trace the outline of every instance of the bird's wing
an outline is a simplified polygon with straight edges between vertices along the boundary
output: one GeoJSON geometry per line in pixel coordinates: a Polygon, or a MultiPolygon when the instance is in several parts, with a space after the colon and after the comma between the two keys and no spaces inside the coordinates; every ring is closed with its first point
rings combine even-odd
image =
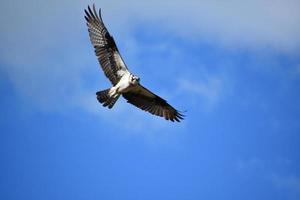
{"type": "Polygon", "coordinates": [[[123,96],[127,101],[127,102],[132,104],[139,108],[152,114],[158,116],[163,117],[167,120],[171,120],[172,121],[176,120],[178,122],[183,119],[184,116],[178,111],[170,105],[167,102],[167,101],[156,95],[141,85],[139,85],[131,91],[122,94],[123,96]]]}
{"type": "Polygon", "coordinates": [[[87,10],[85,10],[85,18],[87,22],[88,29],[91,42],[94,47],[96,56],[98,57],[98,60],[105,74],[109,79],[113,85],[117,84],[118,82],[125,72],[129,71],[128,70],[120,54],[113,38],[109,33],[104,24],[101,15],[101,10],[99,10],[99,16],[97,13],[94,4],[93,7],[93,12],[89,6],[87,10]]]}

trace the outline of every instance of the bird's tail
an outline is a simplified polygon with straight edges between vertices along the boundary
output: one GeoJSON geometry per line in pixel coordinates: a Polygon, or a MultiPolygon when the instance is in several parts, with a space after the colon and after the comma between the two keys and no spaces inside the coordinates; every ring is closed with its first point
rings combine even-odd
{"type": "Polygon", "coordinates": [[[110,89],[105,89],[107,90],[99,91],[96,93],[97,97],[97,99],[105,108],[107,105],[110,110],[114,105],[118,99],[120,95],[119,95],[116,97],[110,97],[109,92],[110,89]]]}

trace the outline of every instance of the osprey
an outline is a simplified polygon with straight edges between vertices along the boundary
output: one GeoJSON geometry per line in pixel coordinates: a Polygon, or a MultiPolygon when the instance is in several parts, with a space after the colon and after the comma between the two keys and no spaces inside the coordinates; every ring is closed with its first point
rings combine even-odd
{"type": "Polygon", "coordinates": [[[120,96],[121,95],[130,103],[137,107],[154,115],[163,117],[167,120],[175,121],[179,122],[184,116],[177,110],[167,103],[167,101],[156,95],[144,87],[140,83],[140,78],[129,71],[120,54],[113,38],[109,33],[104,24],[101,15],[101,9],[98,16],[94,4],[93,7],[93,12],[89,6],[85,13],[85,18],[87,22],[88,29],[91,42],[95,49],[95,53],[102,68],[107,78],[109,79],[113,86],[110,88],[96,93],[98,101],[105,107],[112,108],[120,96]]]}

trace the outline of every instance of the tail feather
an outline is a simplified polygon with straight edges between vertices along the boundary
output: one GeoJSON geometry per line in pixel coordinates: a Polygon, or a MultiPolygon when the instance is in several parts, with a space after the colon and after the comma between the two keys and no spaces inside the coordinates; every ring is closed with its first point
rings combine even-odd
{"type": "Polygon", "coordinates": [[[96,93],[97,97],[97,99],[104,107],[108,107],[110,109],[112,108],[118,99],[120,95],[118,95],[118,96],[114,98],[115,97],[110,97],[109,94],[109,90],[111,89],[105,89],[107,90],[99,91],[96,93]]]}

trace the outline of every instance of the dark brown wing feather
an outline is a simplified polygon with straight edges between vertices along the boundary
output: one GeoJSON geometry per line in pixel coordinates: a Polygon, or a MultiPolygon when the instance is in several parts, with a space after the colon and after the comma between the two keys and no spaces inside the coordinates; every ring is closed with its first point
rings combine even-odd
{"type": "Polygon", "coordinates": [[[104,24],[102,20],[100,9],[98,15],[95,8],[95,5],[93,5],[93,12],[89,6],[87,10],[85,10],[85,18],[87,22],[88,29],[91,42],[95,49],[95,52],[99,62],[105,74],[109,79],[112,83],[114,85],[119,81],[123,73],[128,70],[120,54],[113,38],[109,33],[104,24]]]}
{"type": "Polygon", "coordinates": [[[178,111],[170,105],[167,102],[167,101],[156,95],[147,89],[140,85],[137,88],[130,92],[124,93],[123,92],[123,96],[127,101],[127,102],[132,104],[139,108],[152,114],[158,116],[163,117],[167,120],[171,120],[172,121],[176,120],[178,122],[183,119],[184,116],[178,111]]]}

